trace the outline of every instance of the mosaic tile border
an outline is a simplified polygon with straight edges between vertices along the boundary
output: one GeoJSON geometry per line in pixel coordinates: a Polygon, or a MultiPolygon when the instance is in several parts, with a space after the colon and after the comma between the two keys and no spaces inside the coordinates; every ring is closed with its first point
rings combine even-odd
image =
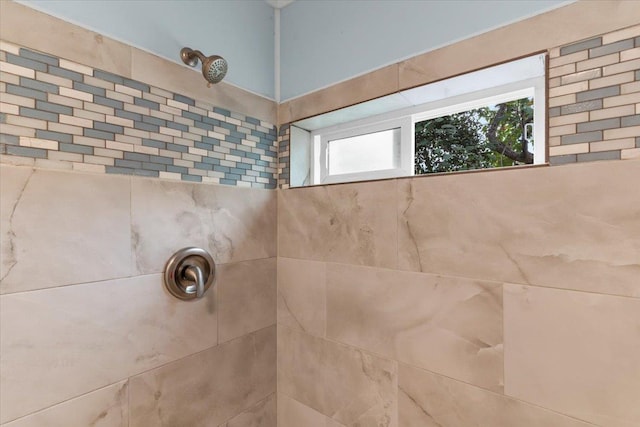
{"type": "Polygon", "coordinates": [[[114,74],[7,43],[0,43],[0,155],[9,163],[25,159],[43,167],[54,166],[91,172],[136,175],[178,180],[272,189],[277,185],[278,163],[277,134],[275,125],[114,74]]]}
{"type": "Polygon", "coordinates": [[[279,164],[278,169],[278,182],[279,188],[284,189],[289,188],[290,184],[290,124],[280,126],[278,136],[278,160],[279,164]]]}

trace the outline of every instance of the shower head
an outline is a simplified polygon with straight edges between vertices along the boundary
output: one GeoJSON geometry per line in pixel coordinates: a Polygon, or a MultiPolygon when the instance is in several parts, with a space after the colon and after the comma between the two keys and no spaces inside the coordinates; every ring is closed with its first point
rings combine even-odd
{"type": "Polygon", "coordinates": [[[202,63],[202,73],[205,79],[209,82],[208,86],[222,81],[226,74],[228,69],[227,63],[225,59],[217,55],[206,57],[199,51],[185,47],[180,50],[180,56],[184,63],[192,67],[196,66],[199,58],[202,63]]]}

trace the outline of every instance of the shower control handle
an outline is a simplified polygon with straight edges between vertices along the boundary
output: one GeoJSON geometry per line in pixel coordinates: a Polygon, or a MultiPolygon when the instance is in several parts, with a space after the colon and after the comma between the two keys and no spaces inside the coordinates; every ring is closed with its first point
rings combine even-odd
{"type": "Polygon", "coordinates": [[[196,298],[201,298],[204,293],[204,285],[205,285],[203,273],[201,268],[196,265],[189,265],[184,271],[184,277],[194,282],[196,287],[196,298]]]}
{"type": "Polygon", "coordinates": [[[188,247],[180,250],[173,254],[166,264],[164,274],[164,280],[167,290],[174,296],[183,300],[196,300],[202,298],[209,287],[213,286],[215,279],[216,268],[215,263],[209,253],[203,249],[194,247],[188,247]]]}

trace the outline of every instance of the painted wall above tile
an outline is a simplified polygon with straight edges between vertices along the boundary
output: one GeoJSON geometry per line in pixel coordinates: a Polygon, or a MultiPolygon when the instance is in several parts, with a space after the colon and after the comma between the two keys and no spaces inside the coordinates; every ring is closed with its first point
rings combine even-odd
{"type": "Polygon", "coordinates": [[[86,2],[67,0],[21,0],[17,2],[67,21],[181,64],[179,50],[185,46],[200,50],[206,55],[218,54],[229,61],[229,71],[225,81],[267,97],[274,99],[274,11],[266,2],[222,0],[211,1],[167,0],[157,3],[140,0],[119,1],[97,0],[86,2]]]}

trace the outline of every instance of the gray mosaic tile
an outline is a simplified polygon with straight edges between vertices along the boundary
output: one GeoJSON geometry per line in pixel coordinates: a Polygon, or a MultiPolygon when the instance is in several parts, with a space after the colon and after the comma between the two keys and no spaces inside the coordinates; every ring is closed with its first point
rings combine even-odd
{"type": "Polygon", "coordinates": [[[235,180],[224,178],[222,178],[219,180],[220,184],[229,185],[237,185],[237,181],[235,180]]]}
{"type": "Polygon", "coordinates": [[[143,139],[142,141],[142,145],[150,147],[152,147],[160,149],[166,149],[166,143],[164,142],[151,139],[143,139]]]}
{"type": "Polygon", "coordinates": [[[188,105],[195,106],[195,100],[192,99],[178,94],[174,94],[173,97],[174,100],[188,105]]]}
{"type": "Polygon", "coordinates": [[[562,145],[573,144],[578,144],[582,142],[593,142],[602,141],[602,131],[601,130],[593,132],[578,133],[571,135],[564,135],[560,138],[560,142],[562,145]]]}
{"type": "Polygon", "coordinates": [[[45,111],[38,110],[25,107],[20,107],[20,116],[49,121],[50,122],[58,122],[59,118],[58,114],[53,113],[45,111]]]}
{"type": "Polygon", "coordinates": [[[260,120],[257,119],[252,117],[246,117],[246,121],[254,125],[258,125],[260,124],[260,120]]]}
{"type": "Polygon", "coordinates": [[[125,152],[124,155],[124,159],[126,160],[130,160],[142,162],[149,162],[150,158],[148,154],[139,153],[131,152],[125,152]]]}
{"type": "Polygon", "coordinates": [[[640,148],[640,136],[638,137],[636,137],[635,144],[637,148],[640,148]]]}
{"type": "Polygon", "coordinates": [[[77,81],[73,81],[73,88],[80,91],[104,97],[106,96],[106,90],[103,88],[98,87],[87,84],[82,82],[77,81]]]}
{"type": "Polygon", "coordinates": [[[623,127],[636,126],[640,126],[640,114],[630,116],[622,117],[621,122],[621,126],[623,127]]]}
{"type": "Polygon", "coordinates": [[[34,148],[28,147],[24,147],[13,145],[6,145],[6,153],[9,154],[19,156],[35,158],[47,158],[47,151],[43,149],[34,148]]]}
{"type": "MultiPolygon", "coordinates": [[[[549,109],[549,117],[555,117],[560,115],[561,114],[561,110],[560,107],[553,107],[549,109]]],[[[285,145],[281,144],[281,148],[284,148],[284,146],[285,145]]]]}
{"type": "Polygon", "coordinates": [[[621,156],[620,150],[616,150],[614,151],[607,151],[594,153],[578,154],[577,159],[578,162],[584,162],[604,160],[619,160],[621,156]]]}
{"type": "Polygon", "coordinates": [[[48,55],[47,55],[29,50],[24,48],[20,48],[19,53],[21,57],[48,64],[50,65],[57,66],[59,65],[59,59],[48,55]]]}
{"type": "Polygon", "coordinates": [[[108,132],[116,134],[121,134],[124,132],[124,128],[121,126],[102,122],[94,121],[93,124],[93,128],[97,130],[108,132]]]}
{"type": "Polygon", "coordinates": [[[578,133],[594,131],[608,129],[616,128],[620,127],[620,118],[612,118],[608,119],[598,120],[582,123],[577,124],[577,131],[578,133]]]}
{"type": "Polygon", "coordinates": [[[593,58],[606,55],[624,50],[630,49],[634,47],[634,39],[627,39],[595,48],[589,49],[589,57],[593,58]]]}
{"type": "Polygon", "coordinates": [[[134,171],[133,169],[121,167],[107,166],[106,167],[106,173],[113,174],[118,174],[133,175],[134,171]]]}
{"type": "Polygon", "coordinates": [[[115,162],[115,166],[120,167],[122,167],[134,169],[142,169],[142,162],[137,161],[120,159],[116,159],[115,162]]]}
{"type": "Polygon", "coordinates": [[[159,110],[159,104],[155,102],[136,97],[134,97],[134,104],[136,105],[155,110],[159,110]]]}
{"type": "Polygon", "coordinates": [[[40,91],[22,87],[7,83],[6,86],[6,92],[10,94],[21,96],[29,98],[43,100],[43,101],[47,99],[46,93],[40,91]]]}
{"type": "Polygon", "coordinates": [[[597,47],[602,45],[602,38],[600,37],[590,39],[565,46],[560,49],[560,54],[561,56],[592,48],[597,47]]]}
{"type": "Polygon", "coordinates": [[[48,66],[48,73],[57,76],[69,79],[75,81],[82,81],[84,76],[80,73],[65,69],[53,66],[48,66]]]}
{"type": "Polygon", "coordinates": [[[134,171],[134,175],[140,176],[151,177],[159,177],[159,172],[157,171],[142,169],[135,169],[134,171]]]}
{"type": "Polygon", "coordinates": [[[20,77],[20,86],[24,88],[28,88],[44,92],[58,94],[59,89],[58,86],[48,83],[42,82],[24,77],[20,77]]]}
{"type": "Polygon", "coordinates": [[[94,103],[106,106],[112,107],[112,108],[121,110],[125,107],[124,106],[123,102],[100,96],[96,95],[94,95],[94,103]]]}
{"type": "Polygon", "coordinates": [[[174,161],[170,158],[161,156],[151,155],[148,157],[150,158],[150,162],[165,165],[172,165],[174,161]]]}
{"type": "Polygon", "coordinates": [[[73,115],[73,109],[70,107],[58,104],[38,100],[36,103],[36,107],[37,109],[54,113],[69,115],[69,116],[73,115]]]}
{"type": "Polygon", "coordinates": [[[115,140],[115,135],[114,133],[98,130],[85,128],[83,131],[84,136],[100,139],[107,140],[115,140]]]}
{"type": "Polygon", "coordinates": [[[142,164],[142,168],[146,170],[166,171],[166,166],[162,164],[143,162],[142,164]]]}
{"type": "Polygon", "coordinates": [[[90,155],[94,154],[94,148],[89,146],[68,143],[64,143],[60,142],[59,145],[59,150],[65,152],[84,154],[90,155]]]}
{"type": "Polygon", "coordinates": [[[145,124],[146,123],[158,126],[166,127],[167,123],[166,120],[150,116],[143,115],[142,120],[145,124]]]}
{"type": "Polygon", "coordinates": [[[163,126],[174,129],[179,130],[184,132],[188,132],[189,129],[188,126],[181,124],[173,122],[165,122],[167,123],[163,126]]]}
{"type": "Polygon", "coordinates": [[[127,111],[120,109],[116,110],[115,111],[115,116],[128,119],[135,121],[142,121],[142,115],[137,113],[127,111]]]}
{"type": "Polygon", "coordinates": [[[6,57],[7,62],[16,65],[35,70],[46,72],[47,70],[47,64],[42,62],[37,61],[23,57],[15,55],[11,53],[7,52],[6,57]]]}
{"type": "Polygon", "coordinates": [[[213,110],[214,112],[225,116],[230,117],[230,111],[222,108],[216,107],[214,107],[213,110]]]}
{"type": "Polygon", "coordinates": [[[19,143],[19,137],[17,136],[1,133],[0,134],[0,143],[5,144],[14,145],[18,145],[19,143]]]}
{"type": "Polygon", "coordinates": [[[167,143],[167,149],[172,151],[176,151],[184,153],[188,152],[188,147],[182,145],[170,143],[167,143]]]}
{"type": "Polygon", "coordinates": [[[188,174],[188,169],[184,167],[172,165],[167,165],[167,172],[171,172],[184,174],[188,174]]]}
{"type": "Polygon", "coordinates": [[[99,70],[94,70],[93,76],[97,78],[118,84],[124,84],[124,78],[111,73],[99,70]]]}
{"type": "Polygon", "coordinates": [[[195,121],[203,121],[203,116],[190,112],[186,110],[183,110],[182,113],[182,117],[188,118],[195,121]]]}
{"type": "Polygon", "coordinates": [[[186,174],[182,174],[181,177],[183,181],[196,182],[202,182],[202,178],[201,176],[186,174]]]}
{"type": "Polygon", "coordinates": [[[616,96],[620,94],[620,86],[616,85],[582,92],[577,93],[576,98],[577,101],[580,102],[613,96],[616,96]]]}
{"type": "Polygon", "coordinates": [[[143,92],[150,92],[150,88],[149,85],[133,80],[125,78],[123,78],[123,85],[139,90],[143,92]]]}
{"type": "Polygon", "coordinates": [[[159,132],[159,126],[146,123],[142,122],[134,122],[134,127],[135,129],[144,130],[152,132],[159,132]]]}
{"type": "Polygon", "coordinates": [[[38,129],[36,132],[36,138],[57,141],[61,143],[67,143],[72,144],[72,135],[62,133],[58,132],[43,130],[38,129]]]}
{"type": "Polygon", "coordinates": [[[595,110],[602,109],[603,102],[601,98],[594,100],[572,104],[561,107],[561,114],[563,115],[595,110]]]}

